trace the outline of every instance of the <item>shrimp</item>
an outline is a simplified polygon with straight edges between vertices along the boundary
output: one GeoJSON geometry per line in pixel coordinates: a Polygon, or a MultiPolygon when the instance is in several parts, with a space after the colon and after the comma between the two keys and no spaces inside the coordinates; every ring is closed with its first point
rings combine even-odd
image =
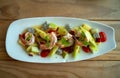
{"type": "Polygon", "coordinates": [[[74,44],[74,40],[72,35],[69,33],[68,33],[64,36],[62,37],[65,38],[68,42],[69,40],[69,45],[62,44],[62,42],[58,42],[58,46],[61,48],[63,48],[71,46],[74,44]]]}
{"type": "Polygon", "coordinates": [[[35,42],[35,38],[33,34],[29,32],[28,31],[25,35],[25,37],[26,45],[30,45],[34,43],[35,42]],[[28,38],[29,38],[29,39],[28,40],[28,38]]]}
{"type": "Polygon", "coordinates": [[[50,43],[49,47],[45,44],[40,44],[40,48],[43,50],[48,49],[52,49],[56,43],[57,41],[56,33],[55,32],[51,32],[50,34],[49,32],[50,39],[50,43]]]}
{"type": "Polygon", "coordinates": [[[76,39],[75,41],[77,45],[81,46],[85,46],[84,45],[81,41],[79,41],[76,39]]]}
{"type": "Polygon", "coordinates": [[[23,38],[21,34],[19,35],[20,39],[24,45],[30,45],[34,43],[35,42],[35,38],[33,34],[29,32],[26,32],[25,34],[25,38],[23,38]]]}

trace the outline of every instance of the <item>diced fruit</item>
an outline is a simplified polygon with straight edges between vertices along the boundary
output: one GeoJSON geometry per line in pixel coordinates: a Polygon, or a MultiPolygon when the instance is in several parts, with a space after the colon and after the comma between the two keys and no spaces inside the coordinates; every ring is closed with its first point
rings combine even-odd
{"type": "Polygon", "coordinates": [[[41,51],[37,48],[39,47],[33,47],[35,46],[31,47],[31,51],[37,53],[39,53],[41,51]]]}
{"type": "Polygon", "coordinates": [[[58,34],[62,35],[66,35],[68,32],[65,28],[61,26],[62,27],[58,27],[58,34]]]}
{"type": "Polygon", "coordinates": [[[91,52],[90,48],[88,46],[86,47],[87,46],[82,46],[82,50],[87,53],[91,52]]]}
{"type": "Polygon", "coordinates": [[[35,43],[31,45],[26,48],[26,51],[29,52],[30,52],[32,47],[37,47],[38,49],[38,44],[35,43]]]}
{"type": "Polygon", "coordinates": [[[30,47],[27,47],[26,51],[29,52],[31,51],[32,46],[28,46],[30,47]]]}
{"type": "Polygon", "coordinates": [[[40,37],[44,39],[47,35],[48,34],[40,29],[36,28],[35,29],[38,34],[39,32],[40,37]]]}
{"type": "Polygon", "coordinates": [[[93,27],[90,31],[92,34],[97,33],[98,33],[98,29],[93,29],[93,27]]]}
{"type": "Polygon", "coordinates": [[[105,32],[99,32],[100,37],[101,41],[101,42],[105,42],[107,40],[105,32]]]}
{"type": "Polygon", "coordinates": [[[48,27],[56,30],[58,26],[55,24],[54,23],[50,23],[49,25],[50,26],[48,27]]]}
{"type": "Polygon", "coordinates": [[[88,31],[92,28],[88,25],[86,24],[85,24],[83,24],[82,27],[88,31]]]}

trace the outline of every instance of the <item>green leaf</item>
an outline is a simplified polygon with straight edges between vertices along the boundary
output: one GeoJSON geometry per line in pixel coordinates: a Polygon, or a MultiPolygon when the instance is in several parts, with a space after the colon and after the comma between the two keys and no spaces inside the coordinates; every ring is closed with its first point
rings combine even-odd
{"type": "Polygon", "coordinates": [[[85,37],[85,33],[83,32],[81,32],[81,34],[84,38],[85,37]]]}
{"type": "Polygon", "coordinates": [[[66,46],[70,44],[71,43],[64,38],[61,39],[62,44],[66,46]]]}
{"type": "Polygon", "coordinates": [[[48,41],[46,44],[47,47],[50,47],[50,43],[48,41]]]}
{"type": "Polygon", "coordinates": [[[49,47],[50,47],[50,40],[49,36],[46,36],[45,38],[46,42],[46,46],[49,47]]]}
{"type": "Polygon", "coordinates": [[[29,41],[32,37],[32,35],[30,33],[26,40],[29,41]]]}
{"type": "Polygon", "coordinates": [[[48,35],[44,38],[48,43],[50,40],[50,39],[48,35]]]}
{"type": "Polygon", "coordinates": [[[83,41],[84,46],[85,45],[89,45],[89,42],[85,41],[83,41]]]}

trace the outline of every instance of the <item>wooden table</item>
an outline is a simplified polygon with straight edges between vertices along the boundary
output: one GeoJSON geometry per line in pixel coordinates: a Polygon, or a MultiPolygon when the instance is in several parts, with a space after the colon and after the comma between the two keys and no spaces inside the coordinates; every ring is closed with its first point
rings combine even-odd
{"type": "Polygon", "coordinates": [[[120,0],[0,0],[0,78],[120,78],[120,35],[119,37],[120,29],[120,0]],[[17,19],[29,17],[41,17],[48,16],[57,16],[74,17],[87,19],[107,24],[114,28],[115,30],[115,36],[117,44],[117,48],[110,52],[106,54],[102,55],[98,57],[83,61],[71,63],[55,64],[37,64],[22,62],[14,60],[8,56],[8,55],[5,48],[5,43],[6,33],[10,23],[17,19]]]}

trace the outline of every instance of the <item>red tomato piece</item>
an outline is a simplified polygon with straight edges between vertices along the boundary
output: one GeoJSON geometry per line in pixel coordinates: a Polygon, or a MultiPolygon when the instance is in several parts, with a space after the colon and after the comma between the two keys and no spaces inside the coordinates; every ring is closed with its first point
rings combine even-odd
{"type": "Polygon", "coordinates": [[[82,46],[82,50],[87,53],[91,52],[90,48],[88,46],[86,47],[87,46],[82,46]]]}
{"type": "Polygon", "coordinates": [[[101,42],[105,42],[107,39],[105,32],[99,32],[101,42]]]}
{"type": "Polygon", "coordinates": [[[47,57],[49,55],[50,51],[51,50],[42,50],[42,52],[40,54],[41,57],[47,57]]]}

